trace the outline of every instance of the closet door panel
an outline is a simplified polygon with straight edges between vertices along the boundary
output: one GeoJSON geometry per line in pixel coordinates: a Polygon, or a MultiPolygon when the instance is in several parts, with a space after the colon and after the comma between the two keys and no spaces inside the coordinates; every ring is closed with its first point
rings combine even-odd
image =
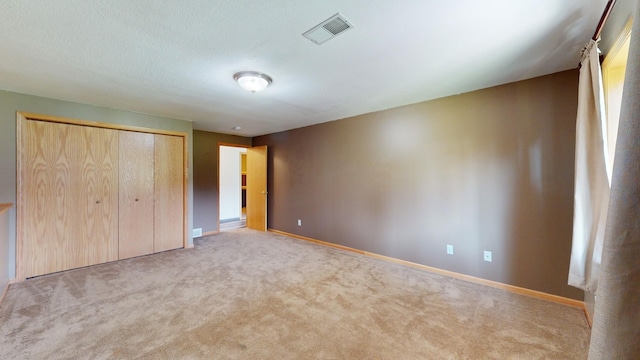
{"type": "Polygon", "coordinates": [[[74,138],[79,134],[79,127],[39,121],[25,121],[21,132],[22,140],[20,185],[21,187],[21,216],[23,220],[23,261],[24,277],[30,277],[68,269],[74,267],[81,252],[77,244],[77,216],[78,201],[76,190],[79,186],[74,156],[79,150],[74,138]]]}
{"type": "Polygon", "coordinates": [[[103,125],[75,120],[67,122],[59,118],[18,113],[18,189],[16,261],[16,277],[20,279],[173,249],[184,247],[186,236],[184,136],[159,134],[102,127],[103,125]]]}
{"type": "Polygon", "coordinates": [[[78,233],[78,240],[82,245],[83,266],[118,260],[118,131],[114,130],[89,127],[81,127],[81,133],[79,138],[82,150],[79,154],[80,186],[76,190],[78,194],[79,223],[77,227],[78,233]]]}
{"type": "Polygon", "coordinates": [[[184,241],[184,217],[183,213],[184,191],[183,137],[155,134],[155,141],[155,214],[155,234],[154,253],[183,247],[184,241]]]}
{"type": "Polygon", "coordinates": [[[153,253],[154,241],[154,134],[125,131],[120,131],[119,137],[119,258],[121,259],[144,255],[153,253]]]}

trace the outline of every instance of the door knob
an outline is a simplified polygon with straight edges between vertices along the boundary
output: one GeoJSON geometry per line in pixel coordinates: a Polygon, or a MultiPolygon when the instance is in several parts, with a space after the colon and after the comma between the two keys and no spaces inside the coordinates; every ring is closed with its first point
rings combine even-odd
{"type": "Polygon", "coordinates": [[[100,200],[96,200],[96,204],[100,204],[100,200]]]}
{"type": "Polygon", "coordinates": [[[262,195],[266,195],[269,193],[266,191],[262,191],[261,193],[262,195]]]}
{"type": "Polygon", "coordinates": [[[138,201],[140,200],[137,198],[135,198],[136,203],[138,201]]]}

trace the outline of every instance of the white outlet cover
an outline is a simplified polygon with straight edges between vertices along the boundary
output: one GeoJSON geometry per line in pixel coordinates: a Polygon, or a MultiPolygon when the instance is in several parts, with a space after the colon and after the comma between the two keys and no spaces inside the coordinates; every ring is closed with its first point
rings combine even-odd
{"type": "Polygon", "coordinates": [[[302,226],[302,222],[301,219],[298,219],[297,221],[297,225],[300,226],[302,226]]]}
{"type": "Polygon", "coordinates": [[[452,255],[453,255],[454,251],[453,249],[453,245],[448,245],[447,244],[446,249],[447,254],[452,255]]]}
{"type": "Polygon", "coordinates": [[[484,261],[488,262],[492,262],[492,252],[490,251],[484,251],[484,261]]]}

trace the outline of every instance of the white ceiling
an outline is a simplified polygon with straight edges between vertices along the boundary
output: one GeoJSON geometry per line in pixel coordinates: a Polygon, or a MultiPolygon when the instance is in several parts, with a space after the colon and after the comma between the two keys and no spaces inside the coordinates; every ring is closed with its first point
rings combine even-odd
{"type": "Polygon", "coordinates": [[[249,136],[260,135],[338,119],[548,74],[577,67],[580,50],[592,36],[607,0],[401,0],[334,0],[312,1],[280,0],[261,1],[249,0],[129,0],[3,0],[0,5],[0,89],[193,121],[194,129],[249,136]],[[355,27],[321,45],[312,43],[300,34],[338,12],[350,21],[355,27]],[[240,89],[231,76],[240,70],[254,70],[266,73],[275,80],[264,92],[252,94],[240,89]],[[231,129],[236,125],[243,126],[239,132],[231,129]]]}

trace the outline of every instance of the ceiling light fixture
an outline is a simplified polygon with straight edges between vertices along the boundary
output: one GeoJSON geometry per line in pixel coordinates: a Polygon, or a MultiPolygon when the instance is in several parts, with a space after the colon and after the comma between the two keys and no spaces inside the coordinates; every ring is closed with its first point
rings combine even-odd
{"type": "Polygon", "coordinates": [[[259,72],[253,71],[242,71],[234,74],[233,78],[234,78],[243,89],[255,93],[255,92],[264,90],[268,85],[272,83],[272,78],[265,74],[259,72]]]}

